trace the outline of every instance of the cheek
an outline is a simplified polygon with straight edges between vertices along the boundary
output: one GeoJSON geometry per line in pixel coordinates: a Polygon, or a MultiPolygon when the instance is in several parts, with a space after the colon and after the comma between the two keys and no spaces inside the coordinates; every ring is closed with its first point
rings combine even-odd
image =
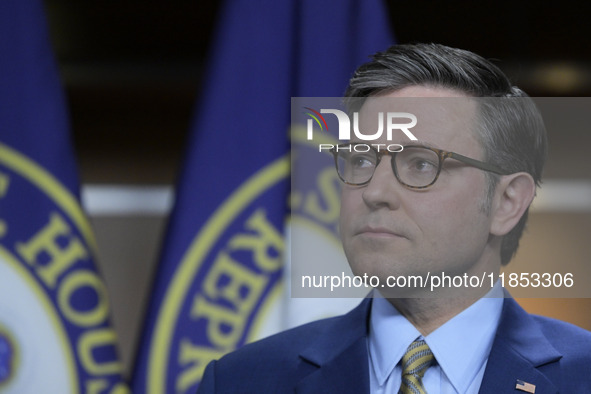
{"type": "MultiPolygon", "coordinates": [[[[485,199],[484,190],[477,190],[478,186],[474,187],[473,191],[466,192],[466,186],[461,189],[448,188],[440,193],[417,194],[412,204],[408,204],[406,208],[412,211],[411,216],[416,219],[416,224],[424,234],[432,234],[428,237],[428,241],[436,242],[443,239],[454,238],[473,230],[488,219],[482,210],[485,199]],[[458,193],[457,190],[464,190],[464,193],[458,193]]],[[[474,185],[480,184],[476,179],[474,185]]]]}
{"type": "Polygon", "coordinates": [[[429,217],[429,221],[423,224],[427,230],[427,234],[426,238],[431,244],[435,250],[441,250],[442,247],[450,249],[451,253],[460,253],[477,254],[481,253],[480,249],[488,238],[490,229],[488,218],[482,209],[482,202],[479,196],[473,196],[469,199],[464,194],[463,198],[457,197],[442,201],[440,200],[438,204],[432,204],[429,213],[425,216],[429,217]]]}
{"type": "Polygon", "coordinates": [[[339,221],[339,225],[341,234],[345,234],[347,229],[351,227],[349,225],[358,213],[360,209],[360,207],[362,200],[360,195],[357,190],[351,190],[343,189],[343,191],[341,194],[341,203],[339,221]]]}

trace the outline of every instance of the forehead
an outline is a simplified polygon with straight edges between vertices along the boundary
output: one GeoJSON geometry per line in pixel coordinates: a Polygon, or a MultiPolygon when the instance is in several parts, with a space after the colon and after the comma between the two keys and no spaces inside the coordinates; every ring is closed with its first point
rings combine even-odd
{"type": "MultiPolygon", "coordinates": [[[[399,113],[413,114],[417,119],[416,125],[408,130],[422,142],[447,150],[464,150],[472,147],[481,148],[476,138],[476,130],[477,104],[474,99],[456,90],[438,87],[413,86],[368,98],[359,112],[359,127],[362,133],[367,134],[374,132],[378,129],[380,118],[382,112],[384,132],[388,130],[388,118],[383,115],[394,112],[399,113]]],[[[411,142],[407,136],[399,129],[393,128],[391,135],[393,143],[407,144],[411,142]]],[[[408,124],[410,120],[401,115],[401,117],[392,119],[392,123],[399,124],[408,124]]],[[[387,133],[383,132],[381,142],[386,142],[387,133]]]]}

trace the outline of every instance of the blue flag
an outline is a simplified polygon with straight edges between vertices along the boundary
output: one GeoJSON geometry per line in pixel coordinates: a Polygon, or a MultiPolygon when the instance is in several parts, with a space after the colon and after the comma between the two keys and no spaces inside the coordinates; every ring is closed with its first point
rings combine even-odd
{"type": "Polygon", "coordinates": [[[2,0],[0,7],[0,393],[125,393],[129,391],[121,381],[121,366],[116,353],[116,336],[109,322],[109,304],[105,287],[94,266],[95,246],[91,229],[78,201],[78,178],[70,139],[64,98],[50,44],[41,0],[2,0]]]}
{"type": "Polygon", "coordinates": [[[392,44],[385,8],[379,0],[303,0],[254,2],[247,0],[226,1],[222,10],[211,59],[206,73],[183,169],[146,320],[144,335],[138,352],[133,387],[134,393],[193,393],[197,387],[207,363],[244,344],[256,336],[281,288],[285,247],[283,232],[288,211],[290,100],[291,96],[342,96],[355,67],[367,60],[369,55],[392,44]]]}

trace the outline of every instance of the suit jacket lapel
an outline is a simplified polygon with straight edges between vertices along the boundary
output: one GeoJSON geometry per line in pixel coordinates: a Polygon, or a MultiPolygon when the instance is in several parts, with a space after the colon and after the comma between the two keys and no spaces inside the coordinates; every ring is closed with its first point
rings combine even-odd
{"type": "Polygon", "coordinates": [[[314,370],[301,380],[296,389],[297,393],[351,392],[360,393],[369,393],[369,370],[367,348],[368,321],[371,299],[366,299],[356,308],[342,317],[333,319],[332,323],[327,325],[325,330],[314,342],[311,346],[301,352],[300,356],[304,365],[302,368],[310,368],[314,370]]]}
{"type": "Polygon", "coordinates": [[[558,393],[558,388],[547,378],[547,374],[557,373],[558,361],[562,356],[549,342],[541,331],[536,321],[528,314],[511,298],[505,298],[501,319],[487,364],[480,391],[481,394],[506,393],[512,392],[519,393],[524,391],[516,390],[517,379],[535,385],[535,394],[558,393]]]}
{"type": "MultiPolygon", "coordinates": [[[[536,321],[528,314],[511,298],[505,298],[501,319],[487,364],[480,390],[480,394],[517,393],[524,393],[516,389],[517,380],[536,385],[535,394],[559,393],[557,387],[548,379],[548,375],[558,376],[558,361],[562,356],[550,343],[541,331],[536,321]]],[[[335,318],[318,337],[311,346],[301,352],[302,368],[312,370],[297,384],[296,393],[344,392],[369,393],[369,370],[367,348],[368,322],[371,299],[366,299],[359,306],[343,317],[335,318]]]]}

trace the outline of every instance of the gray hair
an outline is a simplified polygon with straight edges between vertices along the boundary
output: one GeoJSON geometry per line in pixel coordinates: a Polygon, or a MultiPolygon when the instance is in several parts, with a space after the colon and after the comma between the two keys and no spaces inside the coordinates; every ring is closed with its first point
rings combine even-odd
{"type": "MultiPolygon", "coordinates": [[[[359,67],[352,78],[345,94],[345,103],[359,108],[363,103],[359,99],[418,85],[449,88],[462,92],[468,96],[479,98],[479,123],[477,134],[485,154],[485,160],[512,173],[525,171],[532,176],[537,186],[541,183],[542,172],[547,154],[546,130],[541,115],[531,98],[519,88],[513,86],[505,74],[495,65],[480,56],[468,51],[435,44],[396,45],[373,56],[373,60],[359,67]]],[[[506,265],[517,251],[520,239],[525,227],[528,215],[529,207],[516,226],[503,237],[501,248],[501,264],[506,265]]],[[[489,210],[496,185],[499,179],[497,175],[486,172],[488,188],[486,195],[485,212],[489,210]]]]}

